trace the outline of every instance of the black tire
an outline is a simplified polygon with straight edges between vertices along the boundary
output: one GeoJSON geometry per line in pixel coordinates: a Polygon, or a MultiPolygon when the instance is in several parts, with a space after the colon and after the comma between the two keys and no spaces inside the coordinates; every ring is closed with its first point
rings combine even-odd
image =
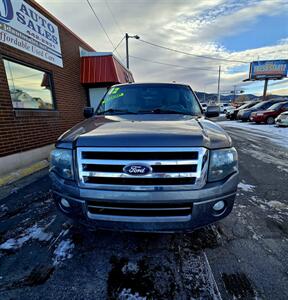
{"type": "Polygon", "coordinates": [[[266,124],[267,124],[271,125],[275,123],[275,121],[274,117],[271,117],[271,116],[266,119],[266,124]]]}

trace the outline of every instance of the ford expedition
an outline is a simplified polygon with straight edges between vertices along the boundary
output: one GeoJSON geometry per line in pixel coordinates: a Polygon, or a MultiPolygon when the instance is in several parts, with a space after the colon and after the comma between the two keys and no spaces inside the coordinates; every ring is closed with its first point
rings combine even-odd
{"type": "MultiPolygon", "coordinates": [[[[227,133],[218,125],[205,118],[198,100],[190,86],[172,83],[153,83],[145,84],[132,83],[111,86],[94,114],[91,108],[85,110],[87,119],[70,129],[59,138],[51,155],[50,177],[52,181],[54,199],[58,208],[66,215],[89,227],[117,230],[165,232],[186,231],[220,220],[231,212],[234,202],[238,181],[238,168],[237,153],[227,133]]],[[[206,117],[217,116],[218,112],[211,110],[207,107],[206,117]]]]}

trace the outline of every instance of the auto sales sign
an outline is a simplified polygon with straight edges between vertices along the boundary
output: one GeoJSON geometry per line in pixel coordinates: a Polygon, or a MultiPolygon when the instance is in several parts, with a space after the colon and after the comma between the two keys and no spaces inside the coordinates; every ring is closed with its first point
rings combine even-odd
{"type": "Polygon", "coordinates": [[[0,42],[11,46],[35,56],[58,66],[63,67],[59,34],[57,26],[24,1],[22,0],[0,0],[0,42]]]}
{"type": "Polygon", "coordinates": [[[251,63],[250,68],[250,79],[253,80],[274,79],[280,79],[286,77],[287,77],[288,67],[288,60],[269,60],[265,61],[255,61],[251,63]]]}

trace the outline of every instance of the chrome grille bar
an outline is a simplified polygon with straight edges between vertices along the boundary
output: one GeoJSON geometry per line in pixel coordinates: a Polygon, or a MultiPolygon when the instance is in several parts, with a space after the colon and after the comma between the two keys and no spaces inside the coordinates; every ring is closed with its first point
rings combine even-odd
{"type": "MultiPolygon", "coordinates": [[[[151,166],[156,165],[193,165],[198,163],[198,160],[145,160],[145,163],[151,165],[151,166]]],[[[81,160],[82,164],[87,164],[106,165],[126,165],[132,162],[131,160],[110,160],[92,159],[83,159],[81,160]]],[[[135,163],[139,162],[140,161],[135,161],[135,163]]]]}
{"type": "Polygon", "coordinates": [[[180,173],[174,173],[176,172],[170,173],[153,173],[141,176],[137,175],[138,176],[132,176],[128,174],[124,173],[101,172],[97,172],[89,171],[88,172],[82,171],[82,176],[85,177],[102,177],[121,178],[170,178],[177,178],[196,177],[197,173],[190,172],[180,173]]]}

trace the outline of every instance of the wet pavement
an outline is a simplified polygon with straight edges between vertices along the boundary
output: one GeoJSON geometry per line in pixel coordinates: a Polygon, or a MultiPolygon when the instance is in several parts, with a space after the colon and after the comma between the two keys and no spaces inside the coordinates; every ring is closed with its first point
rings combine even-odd
{"type": "Polygon", "coordinates": [[[40,172],[0,190],[0,299],[138,299],[288,299],[288,150],[272,144],[270,140],[263,137],[247,135],[244,131],[236,128],[228,128],[229,132],[239,153],[241,177],[236,203],[233,212],[224,220],[188,234],[152,234],[102,231],[90,232],[68,220],[56,211],[49,192],[50,184],[46,169],[40,172]]]}

